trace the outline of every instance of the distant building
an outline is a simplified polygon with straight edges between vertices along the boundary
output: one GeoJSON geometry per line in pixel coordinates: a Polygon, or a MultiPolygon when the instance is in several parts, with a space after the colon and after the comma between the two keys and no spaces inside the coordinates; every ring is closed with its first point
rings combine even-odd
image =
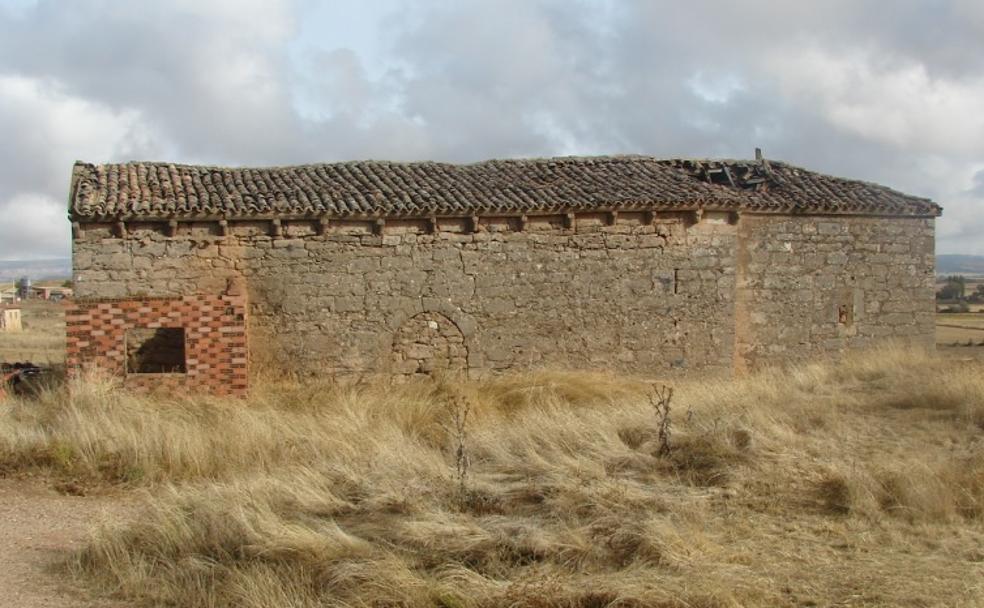
{"type": "Polygon", "coordinates": [[[44,300],[49,300],[58,301],[72,297],[73,291],[71,288],[56,286],[41,286],[35,285],[30,288],[31,297],[44,300]]]}
{"type": "Polygon", "coordinates": [[[17,302],[19,299],[17,287],[13,285],[0,285],[0,304],[17,302]]]}
{"type": "Polygon", "coordinates": [[[22,331],[21,314],[20,308],[0,308],[0,331],[9,332],[22,331]]]}
{"type": "Polygon", "coordinates": [[[22,300],[31,298],[33,294],[32,291],[32,284],[29,277],[23,277],[18,280],[16,284],[18,296],[22,300]]]}
{"type": "Polygon", "coordinates": [[[97,367],[123,376],[130,386],[176,386],[242,394],[246,389],[248,359],[331,374],[375,372],[412,376],[458,370],[472,375],[528,367],[607,368],[654,376],[693,370],[726,373],[874,344],[888,338],[932,347],[934,338],[934,220],[942,211],[936,203],[875,184],[829,176],[773,160],[691,160],[622,156],[490,161],[472,164],[355,162],[275,168],[230,168],[143,163],[74,166],[70,198],[76,304],[67,312],[69,368],[97,367]]]}

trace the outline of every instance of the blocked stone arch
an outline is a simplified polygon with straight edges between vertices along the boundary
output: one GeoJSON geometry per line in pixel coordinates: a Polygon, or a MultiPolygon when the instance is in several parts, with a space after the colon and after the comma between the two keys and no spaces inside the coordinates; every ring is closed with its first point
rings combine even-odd
{"type": "Polygon", "coordinates": [[[401,323],[394,335],[392,346],[392,369],[394,373],[407,376],[426,375],[443,372],[465,371],[468,366],[468,348],[465,335],[455,322],[443,314],[435,311],[425,311],[412,316],[401,323]]]}

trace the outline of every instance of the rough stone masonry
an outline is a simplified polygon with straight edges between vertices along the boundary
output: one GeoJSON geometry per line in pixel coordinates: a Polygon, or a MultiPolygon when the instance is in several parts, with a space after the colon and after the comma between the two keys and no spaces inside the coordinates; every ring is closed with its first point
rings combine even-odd
{"type": "MultiPolygon", "coordinates": [[[[248,336],[251,364],[334,373],[380,372],[408,376],[446,371],[480,374],[525,367],[604,368],[649,375],[696,369],[724,373],[895,339],[931,346],[933,341],[934,220],[942,210],[935,203],[873,184],[827,176],[775,161],[695,161],[631,156],[494,161],[472,164],[357,162],[260,169],[187,166],[159,163],[75,164],[70,205],[77,304],[69,330],[70,366],[101,367],[144,386],[195,370],[207,388],[212,366],[244,373],[242,353],[216,347],[167,373],[145,375],[126,367],[127,353],[149,321],[141,316],[119,316],[113,340],[95,335],[85,313],[97,302],[186,302],[199,298],[208,303],[243,291],[244,314],[152,319],[153,325],[181,331],[208,326],[220,334],[248,336]],[[102,347],[72,350],[80,341],[102,347]]],[[[169,353],[182,337],[171,333],[169,353]]]]}

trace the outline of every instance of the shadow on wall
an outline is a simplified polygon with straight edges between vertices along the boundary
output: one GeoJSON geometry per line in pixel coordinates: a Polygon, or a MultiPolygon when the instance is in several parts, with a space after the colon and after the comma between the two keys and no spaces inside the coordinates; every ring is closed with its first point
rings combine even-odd
{"type": "Polygon", "coordinates": [[[137,328],[128,330],[126,336],[126,373],[186,373],[185,332],[183,328],[137,328]]]}

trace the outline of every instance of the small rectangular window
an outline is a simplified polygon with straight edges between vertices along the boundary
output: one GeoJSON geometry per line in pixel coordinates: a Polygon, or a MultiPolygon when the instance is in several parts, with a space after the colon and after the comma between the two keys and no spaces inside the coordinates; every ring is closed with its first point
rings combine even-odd
{"type": "Polygon", "coordinates": [[[838,324],[849,327],[853,325],[854,310],[852,304],[846,303],[842,303],[838,305],[838,324]]]}
{"type": "Polygon", "coordinates": [[[126,334],[126,373],[133,374],[186,373],[185,332],[184,328],[139,328],[128,330],[126,334]]]}
{"type": "Polygon", "coordinates": [[[853,332],[856,331],[855,325],[863,313],[863,309],[864,303],[862,290],[855,288],[845,288],[839,292],[835,305],[836,321],[841,327],[853,332]]]}

